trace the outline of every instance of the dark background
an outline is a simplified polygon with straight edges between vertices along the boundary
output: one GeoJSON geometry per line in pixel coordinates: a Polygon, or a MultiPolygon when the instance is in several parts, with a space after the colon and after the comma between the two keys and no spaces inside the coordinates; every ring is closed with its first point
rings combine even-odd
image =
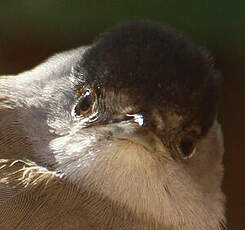
{"type": "Polygon", "coordinates": [[[227,216],[230,230],[245,230],[245,136],[244,132],[245,126],[245,0],[239,0],[184,0],[140,0],[136,1],[132,0],[111,1],[105,0],[44,0],[40,1],[26,0],[9,0],[0,2],[0,74],[15,74],[30,69],[54,53],[90,43],[102,32],[115,25],[126,20],[139,18],[150,19],[164,23],[174,27],[178,30],[186,33],[197,43],[209,49],[215,58],[217,67],[222,73],[224,80],[222,96],[220,107],[219,119],[222,124],[225,138],[225,152],[224,161],[225,167],[224,190],[227,196],[227,216]]]}

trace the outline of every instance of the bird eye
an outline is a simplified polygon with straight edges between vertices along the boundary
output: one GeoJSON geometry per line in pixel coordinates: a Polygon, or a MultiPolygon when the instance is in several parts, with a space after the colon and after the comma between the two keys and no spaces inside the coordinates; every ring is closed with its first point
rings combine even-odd
{"type": "Polygon", "coordinates": [[[84,115],[91,111],[93,103],[94,103],[94,97],[90,91],[88,90],[80,97],[78,102],[74,109],[75,115],[79,116],[84,115]]]}
{"type": "Polygon", "coordinates": [[[185,158],[190,158],[193,154],[195,151],[195,147],[194,138],[191,136],[187,136],[183,138],[180,143],[180,149],[185,158]]]}

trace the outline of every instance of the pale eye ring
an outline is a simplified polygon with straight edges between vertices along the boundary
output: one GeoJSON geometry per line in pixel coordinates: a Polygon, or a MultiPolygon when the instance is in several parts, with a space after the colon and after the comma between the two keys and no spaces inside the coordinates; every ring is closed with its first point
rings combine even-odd
{"type": "Polygon", "coordinates": [[[92,109],[95,99],[94,95],[92,94],[90,90],[87,90],[79,99],[74,109],[74,112],[76,116],[79,116],[88,114],[92,109]]]}

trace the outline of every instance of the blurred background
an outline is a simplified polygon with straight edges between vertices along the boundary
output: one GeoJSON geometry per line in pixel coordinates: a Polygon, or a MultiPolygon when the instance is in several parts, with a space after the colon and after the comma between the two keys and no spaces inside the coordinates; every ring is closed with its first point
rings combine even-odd
{"type": "Polygon", "coordinates": [[[215,58],[217,67],[222,73],[224,80],[220,110],[219,119],[222,124],[225,138],[225,154],[224,158],[225,170],[225,175],[223,188],[227,196],[227,216],[230,230],[245,230],[245,110],[245,0],[214,0],[210,1],[192,0],[179,1],[175,0],[110,0],[44,0],[40,1],[26,0],[9,0],[0,2],[0,75],[7,74],[15,74],[31,68],[43,61],[52,54],[79,46],[88,44],[94,41],[99,34],[109,28],[123,21],[140,18],[154,20],[171,26],[186,33],[197,43],[209,49],[215,58]]]}

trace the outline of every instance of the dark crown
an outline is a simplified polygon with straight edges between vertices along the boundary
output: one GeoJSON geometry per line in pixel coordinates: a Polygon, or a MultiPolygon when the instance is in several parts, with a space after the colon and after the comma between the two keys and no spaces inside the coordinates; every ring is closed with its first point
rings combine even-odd
{"type": "Polygon", "coordinates": [[[202,133],[206,133],[215,118],[219,84],[218,78],[213,66],[212,60],[205,50],[197,46],[185,36],[176,32],[168,27],[155,23],[147,21],[137,21],[120,25],[110,32],[103,34],[93,46],[86,51],[80,66],[89,80],[99,82],[104,88],[126,89],[130,89],[133,94],[141,95],[142,102],[149,102],[159,106],[173,108],[179,113],[185,115],[190,121],[194,120],[202,128],[202,133]]]}

